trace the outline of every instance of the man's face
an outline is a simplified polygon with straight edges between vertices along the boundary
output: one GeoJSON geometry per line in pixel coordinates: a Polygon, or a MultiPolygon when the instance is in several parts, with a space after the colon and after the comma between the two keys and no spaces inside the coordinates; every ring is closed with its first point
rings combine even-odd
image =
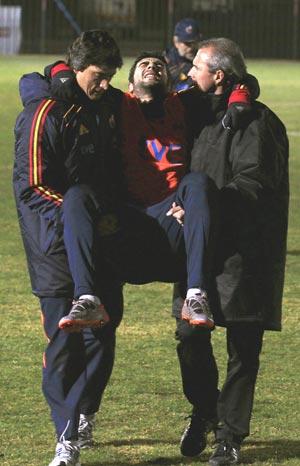
{"type": "Polygon", "coordinates": [[[211,48],[201,48],[197,53],[193,61],[193,66],[188,74],[203,92],[207,92],[211,90],[215,85],[216,74],[209,71],[207,63],[209,60],[212,51],[211,48]]]}
{"type": "Polygon", "coordinates": [[[157,58],[146,57],[140,60],[137,64],[134,72],[133,81],[133,86],[150,87],[161,85],[167,89],[168,85],[168,79],[167,66],[164,62],[157,58]]]}
{"type": "Polygon", "coordinates": [[[187,59],[188,60],[193,61],[194,58],[196,54],[198,47],[199,41],[187,42],[183,42],[179,40],[177,36],[174,36],[174,45],[178,51],[179,55],[187,59]]]}
{"type": "Polygon", "coordinates": [[[104,66],[100,67],[94,65],[90,65],[82,71],[75,71],[76,75],[76,79],[78,84],[88,97],[91,100],[99,100],[102,96],[107,90],[110,82],[112,78],[116,72],[116,68],[112,68],[104,66]]]}

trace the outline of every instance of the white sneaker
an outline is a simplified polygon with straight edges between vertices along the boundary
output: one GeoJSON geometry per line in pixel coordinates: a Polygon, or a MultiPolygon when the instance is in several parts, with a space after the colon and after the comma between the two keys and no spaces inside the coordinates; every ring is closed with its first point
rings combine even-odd
{"type": "Polygon", "coordinates": [[[79,460],[80,450],[78,444],[77,446],[77,441],[65,441],[63,442],[58,442],[56,446],[55,455],[54,459],[52,461],[48,466],[81,466],[79,460]]]}
{"type": "Polygon", "coordinates": [[[96,420],[96,416],[95,414],[87,415],[84,414],[80,414],[80,417],[78,431],[78,445],[80,449],[89,448],[93,446],[93,431],[95,424],[96,420]]]}
{"type": "Polygon", "coordinates": [[[88,299],[83,299],[81,298],[76,301],[73,301],[73,304],[69,314],[61,318],[59,322],[59,328],[64,330],[70,333],[73,332],[78,332],[84,328],[96,328],[109,322],[109,317],[103,305],[101,304],[97,304],[92,301],[88,299]]]}
{"type": "Polygon", "coordinates": [[[181,315],[181,319],[188,321],[190,325],[199,326],[204,328],[213,329],[215,325],[214,326],[214,321],[213,316],[210,310],[208,299],[207,295],[205,291],[201,290],[200,292],[190,297],[185,299],[181,315]]]}

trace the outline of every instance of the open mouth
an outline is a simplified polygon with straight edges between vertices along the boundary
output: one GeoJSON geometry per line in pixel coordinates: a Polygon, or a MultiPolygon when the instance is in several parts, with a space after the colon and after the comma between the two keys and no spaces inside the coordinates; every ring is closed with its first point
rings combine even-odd
{"type": "Polygon", "coordinates": [[[160,75],[155,73],[151,73],[149,72],[144,74],[144,78],[157,79],[161,78],[160,77],[160,75]]]}

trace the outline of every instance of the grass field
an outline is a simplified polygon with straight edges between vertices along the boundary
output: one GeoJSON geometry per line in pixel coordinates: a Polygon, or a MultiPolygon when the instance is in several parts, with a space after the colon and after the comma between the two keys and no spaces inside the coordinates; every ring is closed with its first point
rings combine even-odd
{"type": "MultiPolygon", "coordinates": [[[[105,395],[95,434],[96,448],[82,453],[83,466],[177,465],[206,463],[211,451],[211,446],[197,459],[185,459],[180,456],[178,442],[190,409],[182,394],[178,365],[175,352],[174,323],[170,317],[171,296],[169,284],[154,284],[141,287],[126,286],[125,299],[126,308],[124,320],[119,329],[115,369],[105,395]]],[[[18,229],[11,187],[11,177],[13,158],[13,127],[15,118],[21,107],[17,88],[20,75],[33,70],[42,71],[44,64],[54,61],[54,57],[24,56],[9,58],[0,57],[0,152],[1,162],[0,187],[1,197],[1,268],[0,272],[1,294],[1,367],[0,464],[7,466],[46,466],[52,457],[55,441],[48,410],[40,390],[42,353],[46,342],[41,328],[38,303],[30,292],[26,266],[18,229]]],[[[272,61],[250,61],[248,70],[257,76],[261,85],[261,100],[268,104],[282,118],[289,132],[291,152],[290,163],[291,185],[290,219],[284,309],[283,329],[281,333],[268,332],[265,336],[252,425],[252,434],[243,447],[242,463],[268,466],[279,465],[300,466],[299,427],[299,355],[300,261],[300,182],[300,63],[272,61]]],[[[221,381],[224,375],[225,361],[224,330],[218,329],[214,333],[214,347],[221,370],[221,381]]],[[[127,59],[124,68],[114,80],[114,85],[125,88],[129,63],[127,59]]]]}

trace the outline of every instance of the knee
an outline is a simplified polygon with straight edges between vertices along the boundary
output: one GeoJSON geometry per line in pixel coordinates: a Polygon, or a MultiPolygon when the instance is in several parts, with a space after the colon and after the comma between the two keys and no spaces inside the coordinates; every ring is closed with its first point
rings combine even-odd
{"type": "Polygon", "coordinates": [[[87,185],[79,184],[80,185],[75,185],[70,187],[67,191],[64,196],[64,205],[68,204],[66,203],[71,203],[75,201],[78,202],[86,200],[91,194],[91,190],[87,185]]]}
{"type": "Polygon", "coordinates": [[[81,184],[82,185],[75,185],[71,187],[67,191],[64,196],[63,207],[63,212],[65,217],[69,214],[75,217],[86,211],[91,212],[98,212],[100,208],[99,204],[94,192],[89,186],[81,184]]]}

